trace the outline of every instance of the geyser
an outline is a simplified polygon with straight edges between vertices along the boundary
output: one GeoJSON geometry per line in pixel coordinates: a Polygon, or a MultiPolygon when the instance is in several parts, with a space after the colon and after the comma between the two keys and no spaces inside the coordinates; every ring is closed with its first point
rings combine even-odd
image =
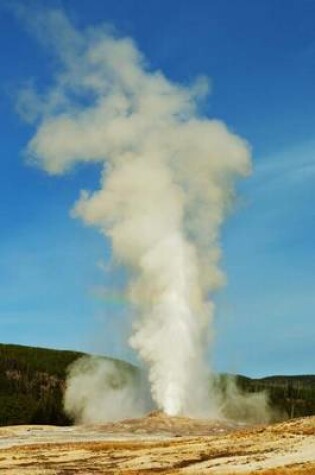
{"type": "Polygon", "coordinates": [[[201,103],[207,98],[208,86],[206,78],[200,77],[190,86],[173,83],[160,71],[152,71],[132,39],[119,37],[103,27],[90,28],[83,32],[76,30],[61,11],[45,11],[36,22],[37,34],[44,33],[46,42],[54,51],[60,63],[52,86],[44,93],[38,94],[28,89],[21,93],[19,108],[27,112],[32,111],[37,122],[36,131],[27,148],[28,157],[50,174],[63,174],[79,162],[99,163],[103,165],[98,192],[83,191],[73,209],[73,215],[94,226],[110,240],[113,254],[119,263],[131,269],[131,279],[125,291],[129,301],[138,311],[129,342],[147,366],[152,397],[157,407],[169,414],[209,415],[217,413],[217,405],[214,395],[209,394],[209,371],[205,362],[205,351],[211,336],[211,323],[214,310],[210,295],[225,281],[218,265],[221,253],[219,241],[220,227],[233,201],[235,179],[248,175],[250,168],[250,156],[248,144],[232,132],[220,121],[207,118],[199,112],[201,103]]]}

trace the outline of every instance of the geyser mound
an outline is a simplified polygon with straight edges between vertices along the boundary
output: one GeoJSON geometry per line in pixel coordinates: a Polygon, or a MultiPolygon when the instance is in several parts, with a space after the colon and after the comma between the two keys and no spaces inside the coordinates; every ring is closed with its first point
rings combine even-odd
{"type": "Polygon", "coordinates": [[[187,436],[222,435],[238,429],[245,424],[236,422],[213,419],[198,419],[182,416],[170,416],[159,410],[149,412],[144,417],[124,420],[118,422],[97,426],[103,431],[118,435],[125,435],[130,434],[148,436],[157,436],[161,435],[174,437],[187,436]]]}

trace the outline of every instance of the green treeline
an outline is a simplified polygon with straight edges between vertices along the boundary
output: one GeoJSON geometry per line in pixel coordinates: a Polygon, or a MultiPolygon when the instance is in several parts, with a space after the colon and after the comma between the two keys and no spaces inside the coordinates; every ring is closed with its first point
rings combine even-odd
{"type": "Polygon", "coordinates": [[[308,416],[315,414],[315,375],[300,375],[298,376],[274,376],[257,379],[253,379],[242,376],[237,376],[237,385],[246,392],[257,392],[267,390],[269,395],[269,399],[271,406],[277,408],[286,414],[288,418],[308,416]]]}
{"type": "MultiPolygon", "coordinates": [[[[72,423],[62,410],[62,400],[67,368],[72,362],[83,355],[82,353],[67,351],[61,351],[12,345],[0,344],[0,425],[27,424],[42,424],[65,425],[72,423]]],[[[272,406],[278,408],[289,417],[297,417],[315,414],[315,376],[277,376],[259,379],[252,379],[241,376],[236,376],[237,386],[245,392],[255,392],[267,389],[272,406]]]]}
{"type": "Polygon", "coordinates": [[[62,397],[65,383],[66,371],[67,366],[82,354],[76,352],[51,350],[13,345],[0,344],[0,425],[27,424],[50,424],[63,425],[71,423],[62,410],[62,397]]]}

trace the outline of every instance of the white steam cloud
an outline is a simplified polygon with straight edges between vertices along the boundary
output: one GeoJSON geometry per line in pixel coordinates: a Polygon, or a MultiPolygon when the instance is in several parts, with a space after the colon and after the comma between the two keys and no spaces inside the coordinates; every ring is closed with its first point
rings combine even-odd
{"type": "Polygon", "coordinates": [[[209,379],[204,357],[211,332],[213,305],[209,297],[225,280],[218,266],[221,253],[219,241],[221,225],[233,201],[235,180],[248,174],[250,170],[250,153],[247,143],[229,130],[221,121],[208,119],[198,112],[200,103],[207,96],[207,81],[203,76],[190,86],[183,86],[168,80],[161,71],[152,71],[132,39],[119,37],[107,28],[99,28],[77,31],[60,11],[52,11],[36,18],[35,26],[39,34],[44,27],[46,42],[54,50],[59,63],[59,71],[52,86],[45,93],[37,94],[29,88],[22,93],[18,107],[27,119],[34,118],[38,121],[37,131],[27,146],[27,156],[50,174],[63,174],[79,162],[97,162],[103,165],[99,190],[93,193],[84,190],[73,209],[73,215],[94,226],[111,241],[113,253],[118,261],[129,268],[132,276],[126,294],[138,313],[129,342],[147,366],[152,397],[158,407],[169,414],[211,415],[218,409],[215,397],[209,399],[209,379]]]}
{"type": "Polygon", "coordinates": [[[79,423],[97,423],[118,420],[133,417],[139,417],[146,413],[150,408],[150,399],[147,395],[147,389],[145,383],[142,379],[141,374],[129,365],[113,360],[97,357],[83,356],[72,364],[69,369],[64,400],[64,408],[67,414],[79,423]]]}

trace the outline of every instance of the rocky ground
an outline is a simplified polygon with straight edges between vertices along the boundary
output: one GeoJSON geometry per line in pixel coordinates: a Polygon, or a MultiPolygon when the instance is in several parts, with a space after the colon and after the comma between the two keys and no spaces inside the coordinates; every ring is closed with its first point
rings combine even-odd
{"type": "Polygon", "coordinates": [[[98,426],[57,427],[49,426],[14,426],[0,428],[0,472],[15,475],[53,475],[116,474],[127,475],[168,474],[247,474],[258,473],[262,475],[305,475],[315,474],[315,417],[304,418],[267,426],[248,427],[233,423],[218,421],[202,421],[178,417],[171,418],[159,413],[152,413],[145,418],[98,426]]]}

